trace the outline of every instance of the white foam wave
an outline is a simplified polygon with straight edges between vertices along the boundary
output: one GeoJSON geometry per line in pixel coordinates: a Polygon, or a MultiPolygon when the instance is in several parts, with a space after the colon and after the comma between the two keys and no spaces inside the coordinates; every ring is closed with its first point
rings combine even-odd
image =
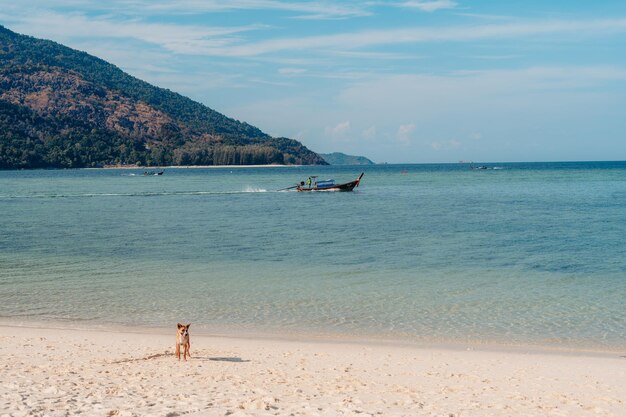
{"type": "Polygon", "coordinates": [[[260,193],[267,192],[267,190],[266,189],[248,186],[241,191],[245,193],[260,193]]]}

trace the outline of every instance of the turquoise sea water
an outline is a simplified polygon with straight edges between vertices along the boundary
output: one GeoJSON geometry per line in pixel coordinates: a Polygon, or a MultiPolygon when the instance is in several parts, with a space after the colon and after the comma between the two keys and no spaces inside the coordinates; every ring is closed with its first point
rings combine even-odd
{"type": "Polygon", "coordinates": [[[405,338],[418,341],[527,343],[577,347],[626,348],[626,162],[576,163],[489,164],[500,169],[470,171],[466,165],[383,165],[368,167],[307,167],[168,169],[163,176],[141,176],[142,170],[0,171],[0,319],[79,322],[90,325],[132,325],[165,327],[186,319],[204,331],[323,333],[369,337],[405,338]],[[313,174],[346,182],[364,171],[362,186],[352,193],[313,193],[275,192],[313,174]]]}

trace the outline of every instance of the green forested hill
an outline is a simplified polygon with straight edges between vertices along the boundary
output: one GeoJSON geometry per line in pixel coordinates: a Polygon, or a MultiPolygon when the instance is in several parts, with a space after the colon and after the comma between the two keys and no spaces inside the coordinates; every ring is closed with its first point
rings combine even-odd
{"type": "Polygon", "coordinates": [[[90,167],[111,164],[166,165],[230,165],[253,164],[327,164],[322,158],[295,140],[271,137],[254,126],[227,117],[201,104],[169,90],[156,87],[129,75],[113,65],[98,58],[53,42],[17,34],[0,25],[0,169],[52,167],[90,167]]]}

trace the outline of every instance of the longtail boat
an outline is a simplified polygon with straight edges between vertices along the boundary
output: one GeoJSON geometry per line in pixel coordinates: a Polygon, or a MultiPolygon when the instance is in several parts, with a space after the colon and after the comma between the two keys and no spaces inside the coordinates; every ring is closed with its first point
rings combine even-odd
{"type": "Polygon", "coordinates": [[[361,173],[357,179],[349,182],[338,184],[333,179],[319,181],[316,176],[309,177],[306,182],[302,180],[299,185],[282,189],[286,190],[295,188],[299,192],[334,192],[338,191],[343,192],[353,191],[354,188],[358,187],[362,178],[365,173],[361,173]]]}

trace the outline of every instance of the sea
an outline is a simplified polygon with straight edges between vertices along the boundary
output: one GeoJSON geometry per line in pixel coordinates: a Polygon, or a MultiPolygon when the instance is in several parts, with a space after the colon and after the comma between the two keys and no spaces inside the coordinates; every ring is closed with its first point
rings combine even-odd
{"type": "Polygon", "coordinates": [[[599,350],[626,350],[626,162],[565,162],[559,163],[493,163],[472,171],[466,163],[401,165],[191,168],[166,168],[163,175],[143,175],[145,169],[101,169],[0,171],[0,321],[7,323],[44,323],[94,327],[173,327],[178,322],[193,322],[192,330],[213,334],[314,336],[428,343],[526,345],[599,350]],[[287,189],[312,175],[344,183],[365,172],[360,186],[352,193],[300,193],[287,189]]]}

